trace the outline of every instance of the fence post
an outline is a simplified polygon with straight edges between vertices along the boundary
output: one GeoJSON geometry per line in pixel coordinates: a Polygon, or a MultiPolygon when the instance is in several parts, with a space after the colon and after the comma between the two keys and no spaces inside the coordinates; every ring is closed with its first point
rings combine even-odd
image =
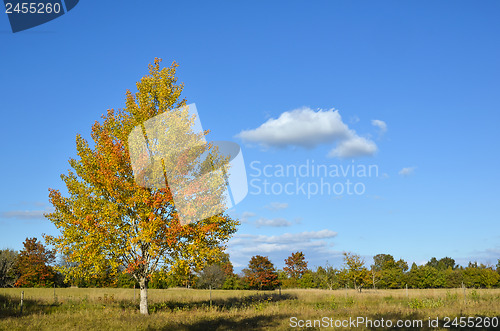
{"type": "Polygon", "coordinates": [[[23,305],[24,295],[24,291],[22,291],[21,294],[20,309],[20,314],[22,314],[23,310],[23,305]]]}
{"type": "Polygon", "coordinates": [[[212,308],[212,287],[213,286],[209,285],[210,293],[210,308],[212,308]]]}
{"type": "Polygon", "coordinates": [[[466,296],[466,290],[463,282],[462,281],[462,286],[464,298],[464,302],[466,306],[467,303],[466,296]]]}

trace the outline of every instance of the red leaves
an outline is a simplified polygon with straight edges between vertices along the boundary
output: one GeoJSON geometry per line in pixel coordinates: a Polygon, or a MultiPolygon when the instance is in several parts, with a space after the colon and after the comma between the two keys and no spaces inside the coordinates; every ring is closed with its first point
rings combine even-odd
{"type": "Polygon", "coordinates": [[[245,277],[249,284],[251,288],[262,289],[273,289],[280,284],[279,283],[278,276],[273,264],[269,261],[268,257],[267,258],[259,255],[252,257],[249,263],[248,269],[244,269],[245,277]]]}
{"type": "Polygon", "coordinates": [[[286,259],[285,260],[286,267],[283,268],[284,271],[288,273],[290,277],[297,279],[299,279],[307,270],[307,262],[305,261],[305,257],[303,253],[301,252],[295,252],[297,253],[292,253],[292,255],[286,259]]]}

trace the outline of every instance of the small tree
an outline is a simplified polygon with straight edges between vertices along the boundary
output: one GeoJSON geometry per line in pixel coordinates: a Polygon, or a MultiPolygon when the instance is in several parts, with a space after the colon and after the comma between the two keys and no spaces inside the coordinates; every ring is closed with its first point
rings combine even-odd
{"type": "Polygon", "coordinates": [[[0,287],[12,287],[16,281],[17,277],[15,270],[15,266],[17,262],[18,258],[18,254],[16,251],[9,249],[0,250],[0,287]]]}
{"type": "Polygon", "coordinates": [[[364,262],[359,255],[351,253],[345,252],[343,254],[344,256],[345,270],[347,278],[353,283],[355,289],[359,290],[361,292],[362,287],[370,283],[371,279],[368,271],[366,267],[364,267],[364,262]]]}
{"type": "Polygon", "coordinates": [[[267,257],[257,255],[252,257],[249,263],[248,268],[243,270],[244,275],[247,282],[250,288],[258,289],[263,290],[271,290],[276,288],[279,284],[278,275],[273,265],[267,257]]]}
{"type": "Polygon", "coordinates": [[[336,269],[332,266],[327,263],[326,268],[318,267],[315,273],[315,276],[321,288],[327,288],[331,290],[341,287],[340,286],[341,279],[339,270],[336,269]]]}
{"type": "Polygon", "coordinates": [[[296,279],[300,279],[308,269],[307,268],[307,262],[305,259],[305,255],[301,252],[295,252],[297,253],[292,253],[292,255],[286,259],[285,258],[285,262],[286,266],[282,269],[288,273],[289,277],[296,279]]]}
{"type": "Polygon", "coordinates": [[[44,245],[37,240],[37,238],[27,238],[23,244],[24,248],[20,251],[18,259],[15,267],[20,275],[20,276],[14,285],[18,287],[49,287],[53,286],[56,276],[56,274],[51,264],[55,262],[55,255],[54,251],[46,249],[44,245]]]}
{"type": "Polygon", "coordinates": [[[197,283],[197,287],[202,288],[208,288],[210,287],[214,289],[221,288],[224,283],[226,279],[226,275],[224,271],[220,266],[216,264],[212,264],[204,268],[199,277],[197,283]]]}

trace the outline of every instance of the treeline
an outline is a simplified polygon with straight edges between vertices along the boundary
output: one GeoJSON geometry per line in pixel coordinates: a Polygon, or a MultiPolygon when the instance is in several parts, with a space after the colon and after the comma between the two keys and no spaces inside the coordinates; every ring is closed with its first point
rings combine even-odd
{"type": "MultiPolygon", "coordinates": [[[[236,274],[227,254],[223,253],[217,264],[208,265],[202,270],[192,270],[184,260],[169,269],[160,270],[152,274],[149,280],[149,288],[183,287],[225,289],[253,289],[268,290],[278,288],[318,288],[323,289],[354,288],[360,291],[370,288],[384,289],[413,288],[454,288],[464,286],[470,288],[489,288],[500,287],[500,259],[495,267],[471,262],[465,267],[457,265],[454,259],[447,257],[439,259],[433,258],[425,264],[419,266],[413,263],[411,267],[402,259],[396,261],[393,256],[386,254],[379,254],[373,257],[373,264],[367,266],[360,256],[352,253],[344,253],[344,264],[338,268],[328,265],[310,269],[305,256],[302,252],[295,252],[285,260],[285,268],[277,270],[268,257],[257,255],[251,258],[248,265],[240,274],[236,274]]],[[[117,287],[132,288],[138,285],[136,281],[125,269],[114,272],[105,269],[98,273],[93,270],[92,277],[82,278],[68,277],[60,273],[57,267],[67,263],[63,259],[56,264],[55,252],[48,249],[35,238],[26,238],[23,249],[19,252],[7,249],[0,250],[0,287],[67,287],[71,286],[84,287],[117,287]]]]}

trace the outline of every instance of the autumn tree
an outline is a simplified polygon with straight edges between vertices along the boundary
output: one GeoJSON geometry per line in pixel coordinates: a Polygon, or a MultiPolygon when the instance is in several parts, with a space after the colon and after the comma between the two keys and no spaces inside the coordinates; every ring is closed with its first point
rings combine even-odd
{"type": "Polygon", "coordinates": [[[0,250],[0,287],[12,287],[15,282],[17,277],[16,273],[15,268],[18,258],[18,254],[16,251],[9,249],[0,250]]]}
{"type": "Polygon", "coordinates": [[[234,268],[229,258],[229,254],[223,252],[219,260],[218,265],[220,266],[224,273],[226,277],[229,277],[234,275],[234,268]]]}
{"type": "Polygon", "coordinates": [[[20,287],[49,287],[53,286],[56,276],[56,272],[50,264],[55,263],[55,255],[54,251],[46,249],[44,245],[35,238],[27,238],[23,244],[24,248],[20,252],[15,267],[20,276],[15,283],[15,286],[20,287]]]}
{"type": "Polygon", "coordinates": [[[348,280],[350,280],[353,284],[355,289],[360,291],[363,286],[370,283],[371,278],[367,269],[364,265],[364,262],[359,255],[347,252],[343,252],[345,265],[344,268],[344,272],[348,280]]]}
{"type": "Polygon", "coordinates": [[[307,268],[307,262],[305,259],[305,255],[301,252],[295,252],[297,253],[292,253],[292,255],[286,259],[285,260],[285,265],[286,265],[283,269],[289,276],[290,277],[296,279],[300,279],[308,269],[307,268]]]}
{"type": "Polygon", "coordinates": [[[276,288],[279,284],[278,275],[273,264],[267,257],[257,255],[252,257],[247,268],[243,270],[244,275],[247,282],[250,288],[258,289],[263,290],[270,290],[276,288]]]}
{"type": "Polygon", "coordinates": [[[77,134],[76,141],[77,158],[68,160],[72,169],[62,177],[70,196],[65,197],[57,190],[50,189],[49,199],[56,211],[45,215],[61,232],[61,236],[46,236],[47,242],[54,245],[61,254],[65,254],[74,264],[70,267],[62,267],[61,271],[68,277],[92,278],[109,270],[118,273],[125,267],[127,272],[135,278],[140,286],[140,312],[148,315],[147,290],[150,277],[158,268],[177,265],[196,271],[211,263],[223,248],[226,240],[235,232],[238,223],[223,213],[224,209],[211,207],[225,201],[224,192],[226,185],[225,179],[209,179],[202,181],[196,179],[224,168],[227,159],[221,156],[211,144],[204,143],[208,130],[200,133],[193,130],[196,119],[186,105],[186,100],[180,98],[184,84],[177,84],[175,61],[169,68],[160,68],[161,59],[155,59],[154,63],[149,65],[149,73],[136,83],[137,93],[126,91],[125,108],[116,111],[110,108],[102,118],[102,122],[95,122],[91,131],[92,144],[77,134]],[[198,219],[200,209],[206,217],[198,219]],[[152,125],[156,135],[149,134],[152,125]],[[183,201],[174,198],[185,195],[183,201]],[[130,140],[131,135],[139,139],[130,140]],[[167,147],[170,153],[164,153],[167,147]]]}

